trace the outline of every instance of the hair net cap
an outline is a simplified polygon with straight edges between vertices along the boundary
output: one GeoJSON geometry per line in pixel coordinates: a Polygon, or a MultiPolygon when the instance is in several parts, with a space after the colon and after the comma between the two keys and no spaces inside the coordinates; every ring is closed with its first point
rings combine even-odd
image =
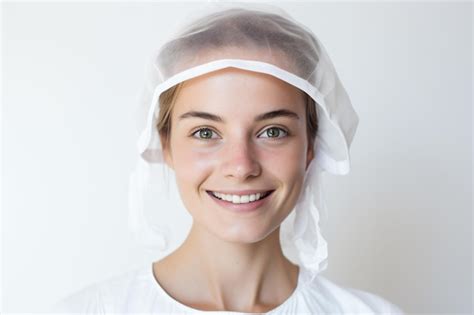
{"type": "Polygon", "coordinates": [[[319,230],[319,210],[326,211],[322,195],[321,176],[324,171],[337,175],[346,175],[350,170],[350,160],[349,149],[358,125],[358,117],[327,53],[323,46],[313,33],[303,25],[294,20],[282,10],[268,5],[238,7],[234,5],[213,4],[206,7],[196,17],[179,29],[154,53],[148,68],[146,85],[142,93],[138,110],[140,124],[144,123],[137,145],[138,155],[136,170],[131,174],[129,195],[130,227],[140,241],[149,247],[166,248],[168,233],[164,224],[162,228],[153,227],[145,216],[147,204],[155,211],[159,211],[159,200],[150,201],[150,186],[154,179],[153,188],[165,183],[155,178],[164,174],[158,174],[154,165],[165,165],[159,135],[156,128],[159,111],[159,97],[163,92],[179,83],[210,72],[229,67],[269,74],[290,84],[306,93],[315,101],[318,118],[318,129],[313,145],[315,155],[305,174],[304,185],[294,210],[282,223],[281,240],[284,251],[294,255],[293,259],[316,273],[325,269],[327,265],[327,244],[319,230]]]}

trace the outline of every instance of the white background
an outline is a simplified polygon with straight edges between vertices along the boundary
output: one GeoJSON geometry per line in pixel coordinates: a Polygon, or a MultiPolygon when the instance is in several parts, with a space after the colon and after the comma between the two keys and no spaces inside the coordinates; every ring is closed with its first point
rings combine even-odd
{"type": "MultiPolygon", "coordinates": [[[[341,285],[363,289],[380,295],[410,313],[472,313],[472,3],[315,3],[277,4],[296,19],[311,28],[327,50],[361,120],[351,149],[352,171],[347,177],[325,175],[325,189],[329,218],[323,225],[323,233],[329,244],[329,267],[323,274],[341,285]]],[[[145,64],[156,45],[188,13],[201,5],[176,3],[82,3],[84,4],[3,3],[2,26],[2,236],[2,312],[39,312],[61,297],[91,283],[119,274],[151,260],[152,256],[135,245],[127,231],[127,197],[128,177],[134,166],[137,131],[133,115],[145,73],[145,64]]],[[[184,233],[186,226],[178,222],[184,233]]]]}

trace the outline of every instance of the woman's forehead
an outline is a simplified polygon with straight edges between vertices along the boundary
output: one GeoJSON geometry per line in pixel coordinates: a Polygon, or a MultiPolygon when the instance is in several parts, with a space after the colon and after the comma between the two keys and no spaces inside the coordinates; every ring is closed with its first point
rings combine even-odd
{"type": "Polygon", "coordinates": [[[177,106],[188,105],[204,106],[206,103],[210,106],[218,104],[222,106],[224,104],[229,104],[229,106],[244,106],[244,104],[266,106],[265,104],[276,106],[287,104],[301,103],[305,103],[305,93],[297,88],[273,76],[267,74],[234,68],[226,68],[211,72],[184,82],[176,100],[177,106]]]}

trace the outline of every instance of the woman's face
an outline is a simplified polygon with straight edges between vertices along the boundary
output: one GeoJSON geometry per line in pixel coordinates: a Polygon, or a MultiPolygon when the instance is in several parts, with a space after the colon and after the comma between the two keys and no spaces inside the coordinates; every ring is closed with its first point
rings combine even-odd
{"type": "Polygon", "coordinates": [[[305,94],[296,88],[270,75],[233,68],[226,68],[186,81],[179,93],[172,111],[170,145],[164,149],[166,163],[174,170],[179,191],[184,204],[192,216],[195,224],[199,224],[218,237],[233,242],[253,243],[262,240],[278,227],[294,207],[301,191],[306,168],[313,157],[312,148],[308,146],[305,109],[305,94]],[[212,196],[211,192],[227,192],[231,195],[245,195],[249,197],[226,196],[234,201],[249,201],[256,198],[247,191],[273,191],[270,195],[259,201],[238,204],[212,196]],[[281,111],[274,115],[261,116],[276,111],[281,111]],[[258,206],[249,212],[243,210],[258,206]]]}

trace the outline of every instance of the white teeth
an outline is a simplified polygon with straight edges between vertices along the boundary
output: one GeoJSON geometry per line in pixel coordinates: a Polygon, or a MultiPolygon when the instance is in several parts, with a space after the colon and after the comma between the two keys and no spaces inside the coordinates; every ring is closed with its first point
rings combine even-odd
{"type": "Polygon", "coordinates": [[[261,193],[246,195],[238,196],[240,195],[232,195],[224,194],[217,192],[212,192],[212,194],[220,199],[228,201],[236,204],[253,202],[254,201],[259,200],[263,194],[261,193]]]}
{"type": "Polygon", "coordinates": [[[241,197],[237,195],[232,195],[232,203],[241,203],[241,197]]]}

